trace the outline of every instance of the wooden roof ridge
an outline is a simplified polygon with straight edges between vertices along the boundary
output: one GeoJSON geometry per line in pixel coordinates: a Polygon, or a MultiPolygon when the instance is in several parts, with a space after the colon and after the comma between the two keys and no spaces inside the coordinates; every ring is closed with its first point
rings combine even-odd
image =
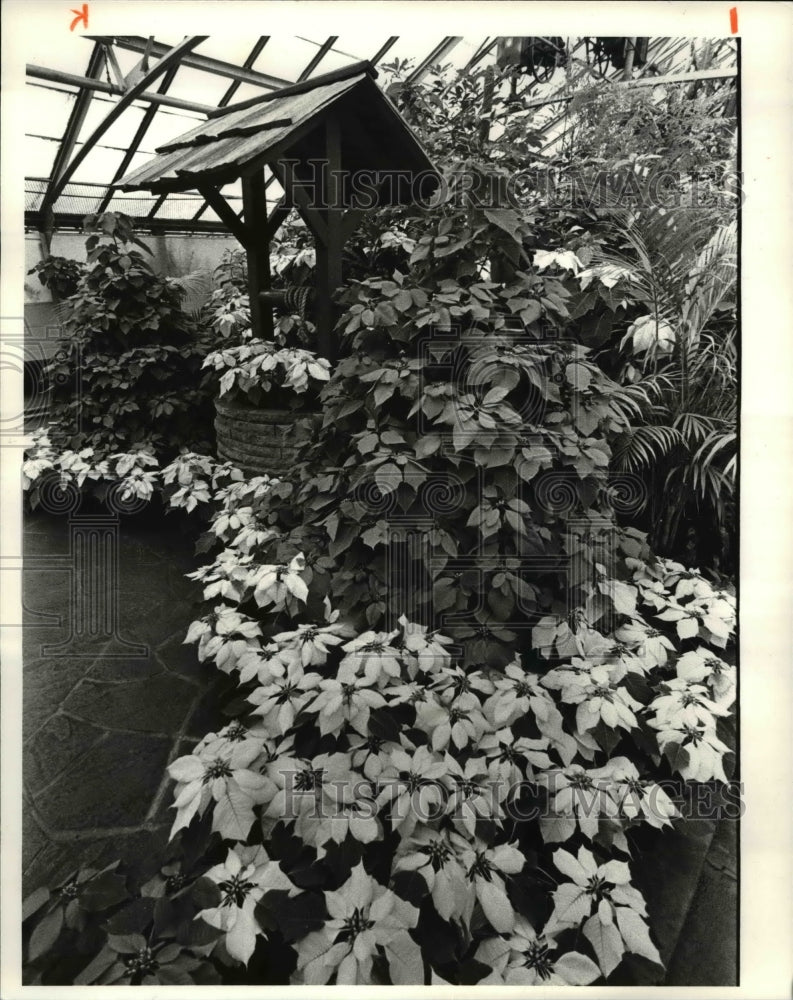
{"type": "Polygon", "coordinates": [[[379,78],[378,73],[373,63],[368,60],[363,60],[304,81],[298,82],[234,104],[226,107],[218,108],[208,114],[209,120],[221,117],[253,107],[259,104],[302,93],[364,73],[375,79],[379,78]]]}

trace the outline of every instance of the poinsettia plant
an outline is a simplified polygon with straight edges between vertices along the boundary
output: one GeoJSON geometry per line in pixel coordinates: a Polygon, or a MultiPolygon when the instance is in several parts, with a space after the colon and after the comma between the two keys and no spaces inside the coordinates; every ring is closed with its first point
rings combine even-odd
{"type": "Polygon", "coordinates": [[[318,388],[330,378],[330,363],[307,349],[281,346],[274,342],[251,338],[238,345],[211,352],[205,359],[202,366],[220,374],[219,383],[219,395],[237,399],[243,399],[255,405],[267,401],[268,405],[277,407],[283,401],[292,408],[305,404],[306,398],[316,397],[318,388]]]}

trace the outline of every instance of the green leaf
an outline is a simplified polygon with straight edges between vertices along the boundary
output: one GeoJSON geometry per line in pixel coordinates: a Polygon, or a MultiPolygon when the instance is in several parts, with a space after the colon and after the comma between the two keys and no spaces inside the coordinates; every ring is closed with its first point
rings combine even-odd
{"type": "Polygon", "coordinates": [[[104,945],[102,949],[86,967],[74,977],[73,985],[89,985],[93,983],[104,973],[110,968],[117,959],[117,952],[112,949],[108,945],[104,945]]]}
{"type": "Polygon", "coordinates": [[[46,887],[42,886],[36,890],[25,899],[22,905],[22,918],[23,922],[39,910],[50,898],[50,892],[46,887]]]}
{"type": "Polygon", "coordinates": [[[155,902],[153,897],[141,897],[133,901],[113,916],[107,923],[107,928],[110,933],[117,934],[124,934],[134,932],[142,932],[153,919],[155,902]]]}
{"type": "Polygon", "coordinates": [[[63,926],[64,916],[63,908],[58,906],[43,917],[33,930],[29,943],[28,956],[30,961],[35,961],[51,949],[57,941],[63,926]]]}
{"type": "Polygon", "coordinates": [[[592,380],[592,375],[587,366],[574,362],[567,365],[565,369],[565,377],[568,383],[574,387],[577,391],[581,391],[587,388],[590,384],[592,380]]]}
{"type": "Polygon", "coordinates": [[[392,301],[397,310],[403,312],[413,307],[413,297],[410,291],[402,288],[394,297],[392,301]]]}
{"type": "Polygon", "coordinates": [[[398,317],[396,311],[390,303],[382,302],[376,306],[374,313],[374,318],[377,325],[388,326],[394,326],[398,321],[398,317]]]}
{"type": "Polygon", "coordinates": [[[131,933],[119,935],[112,934],[108,935],[108,944],[111,949],[120,954],[133,954],[146,947],[147,943],[143,935],[138,933],[131,933]]]}
{"type": "Polygon", "coordinates": [[[155,974],[158,982],[165,985],[194,985],[194,980],[186,971],[173,964],[167,964],[159,968],[155,974]]]}
{"type": "Polygon", "coordinates": [[[403,480],[403,474],[399,467],[393,463],[387,462],[378,468],[374,475],[375,482],[382,493],[386,495],[396,490],[399,485],[403,480]]]}
{"type": "Polygon", "coordinates": [[[521,222],[519,214],[514,209],[483,208],[483,213],[489,222],[497,226],[510,236],[515,242],[520,243],[522,239],[519,229],[521,222]]]}
{"type": "Polygon", "coordinates": [[[110,872],[105,872],[86,884],[79,897],[81,908],[89,912],[95,912],[105,910],[129,897],[124,877],[110,872]]]}
{"type": "Polygon", "coordinates": [[[687,767],[690,761],[690,757],[686,749],[679,744],[673,742],[666,744],[663,753],[668,762],[672,770],[680,772],[687,767]]]}

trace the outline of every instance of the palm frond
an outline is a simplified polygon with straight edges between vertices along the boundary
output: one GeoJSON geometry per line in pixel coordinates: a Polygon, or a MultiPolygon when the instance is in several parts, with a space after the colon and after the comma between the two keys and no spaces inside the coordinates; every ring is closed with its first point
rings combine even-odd
{"type": "Polygon", "coordinates": [[[686,442],[678,429],[669,426],[653,425],[646,425],[629,429],[619,436],[613,446],[613,460],[615,468],[622,471],[636,472],[650,469],[673,452],[677,446],[686,449],[686,442]]]}

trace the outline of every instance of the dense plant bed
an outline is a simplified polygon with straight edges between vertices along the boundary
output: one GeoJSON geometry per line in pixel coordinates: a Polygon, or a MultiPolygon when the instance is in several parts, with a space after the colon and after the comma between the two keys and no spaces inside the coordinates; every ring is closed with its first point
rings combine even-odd
{"type": "MultiPolygon", "coordinates": [[[[437,97],[440,84],[400,91],[406,113],[446,172],[434,203],[373,213],[346,249],[353,266],[339,296],[338,357],[332,371],[306,349],[243,339],[207,359],[226,391],[257,392],[314,387],[323,418],[312,446],[283,478],[252,477],[186,449],[160,471],[155,455],[37,451],[25,468],[34,488],[42,475],[84,483],[117,477],[136,498],[163,487],[169,503],[208,518],[200,548],[210,559],[192,575],[202,586],[207,612],[186,631],[199,656],[238,682],[228,724],[168,767],[174,786],[173,856],[161,873],[141,885],[114,872],[97,875],[107,905],[82,908],[80,882],[34,900],[26,939],[32,979],[61,981],[51,957],[68,949],[85,960],[75,982],[101,982],[616,984],[662,974],[642,887],[641,847],[687,815],[692,788],[728,787],[733,757],[726,721],[736,697],[734,591],[717,560],[703,573],[677,558],[695,516],[714,532],[730,523],[735,465],[733,409],[720,403],[733,376],[732,227],[719,213],[547,205],[532,188],[507,201],[494,197],[541,143],[514,107],[493,101],[504,128],[492,143],[482,133],[472,79],[437,97]],[[654,517],[661,499],[668,507],[659,556],[635,521],[654,517]]],[[[631,172],[641,175],[642,156],[631,154],[631,172]]]]}
{"type": "Polygon", "coordinates": [[[175,781],[173,851],[145,881],[117,866],[100,873],[84,871],[51,892],[39,891],[28,901],[30,981],[57,982],[395,982],[597,982],[619,973],[624,952],[658,963],[631,860],[634,831],[658,831],[676,821],[683,799],[668,795],[670,776],[705,782],[726,780],[721,724],[734,698],[734,671],[720,655],[732,625],[732,600],[683,567],[651,557],[635,532],[622,533],[619,548],[629,582],[605,581],[620,603],[622,624],[610,635],[548,619],[533,629],[531,644],[503,667],[462,668],[451,638],[402,619],[392,631],[358,633],[331,611],[299,555],[283,566],[260,564],[252,556],[268,530],[256,524],[265,499],[284,487],[263,477],[248,481],[200,456],[183,456],[164,475],[182,487],[170,496],[178,507],[213,493],[210,535],[226,546],[218,559],[195,574],[214,610],[190,627],[188,641],[198,641],[199,659],[213,661],[241,685],[227,709],[236,719],[168,768],[175,781]],[[257,607],[267,633],[246,610],[257,607]]]}

